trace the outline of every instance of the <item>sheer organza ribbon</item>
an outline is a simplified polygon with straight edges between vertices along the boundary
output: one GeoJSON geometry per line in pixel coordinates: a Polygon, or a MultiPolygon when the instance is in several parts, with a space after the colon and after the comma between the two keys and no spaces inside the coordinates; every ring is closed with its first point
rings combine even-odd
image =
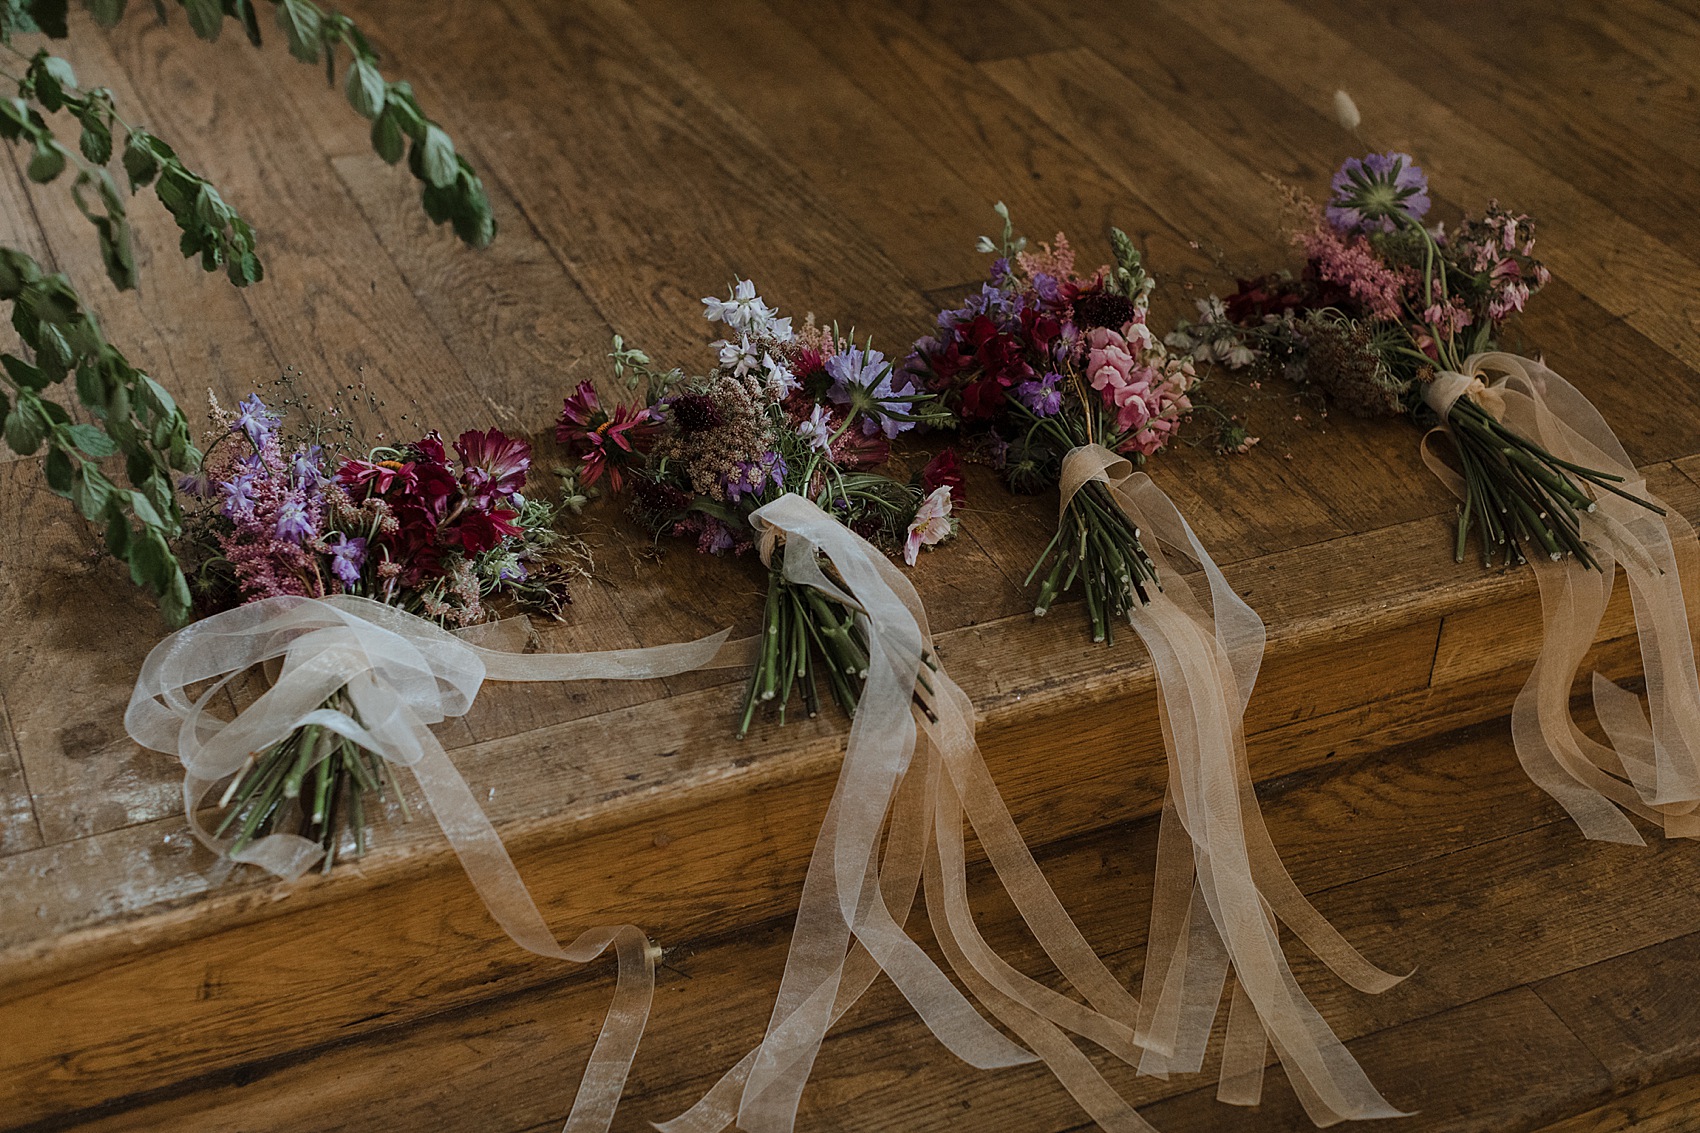
{"type": "Polygon", "coordinates": [[[1541,597],[1543,637],[1535,667],[1513,705],[1512,728],[1517,755],[1532,780],[1563,806],[1588,838],[1639,845],[1644,842],[1625,810],[1660,825],[1669,837],[1700,837],[1700,690],[1683,584],[1700,585],[1700,545],[1689,522],[1653,496],[1606,421],[1579,390],[1540,361],[1498,351],[1470,356],[1461,372],[1441,372],[1425,390],[1425,398],[1443,423],[1423,439],[1424,461],[1461,500],[1466,496],[1463,478],[1433,451],[1431,441],[1448,430],[1450,409],[1466,395],[1510,429],[1539,444],[1561,460],[1623,477],[1622,490],[1667,508],[1663,517],[1616,495],[1598,491],[1595,510],[1580,515],[1580,530],[1600,568],[1594,571],[1577,560],[1532,559],[1541,597]],[[1629,579],[1651,718],[1636,696],[1596,673],[1591,683],[1596,711],[1612,745],[1598,743],[1579,730],[1569,710],[1572,682],[1596,636],[1611,595],[1618,564],[1629,579]]]}
{"type": "Polygon", "coordinates": [[[1258,809],[1246,754],[1242,719],[1261,663],[1266,638],[1262,621],[1232,589],[1172,501],[1129,461],[1095,443],[1074,449],[1065,458],[1061,478],[1061,522],[1074,493],[1099,481],[1138,530],[1164,585],[1148,589],[1149,602],[1134,606],[1129,619],[1153,658],[1170,777],[1160,825],[1155,885],[1137,1040],[1146,1050],[1138,1069],[1153,1076],[1199,1071],[1230,970],[1235,977],[1218,1096],[1224,1102],[1253,1106],[1260,1096],[1267,1041],[1274,1046],[1306,1111],[1316,1123],[1404,1115],[1386,1102],[1296,983],[1280,944],[1276,922],[1284,923],[1330,968],[1356,989],[1379,993],[1400,980],[1371,964],[1332,927],[1301,893],[1281,863],[1258,809]],[[1192,559],[1202,567],[1211,592],[1208,610],[1167,566],[1160,543],[1192,559]]]}
{"type": "Polygon", "coordinates": [[[849,735],[840,778],[815,843],[780,990],[765,1038],[687,1113],[658,1127],[666,1133],[715,1133],[733,1122],[750,1133],[779,1133],[793,1129],[801,1094],[828,1031],[883,971],[945,1046],[976,1068],[998,1068],[1043,1060],[1093,1117],[1109,1129],[1148,1133],[1150,1127],[1116,1094],[1069,1036],[1077,1034],[1130,1064],[1138,1064],[1138,1001],[1111,975],[1062,907],[1019,834],[976,747],[972,703],[938,663],[924,612],[912,586],[883,554],[803,498],[788,494],[752,516],[769,554],[782,539],[786,578],[821,590],[856,610],[869,642],[869,671],[849,735]],[[1018,972],[984,941],[969,910],[963,825],[965,816],[1030,931],[1082,1003],[1018,972]],[[1019,1035],[1026,1049],[995,1029],[903,928],[923,882],[932,927],[947,961],[980,1006],[1019,1035]],[[821,555],[833,565],[842,586],[820,568],[821,555]]]}
{"type": "MultiPolygon", "coordinates": [[[[548,928],[497,833],[429,726],[468,712],[483,681],[639,680],[740,661],[748,650],[724,649],[726,632],[688,644],[584,654],[528,654],[484,648],[392,606],[345,595],[320,599],[281,596],[254,602],[192,624],[158,644],[145,661],[126,713],[126,728],[139,744],[178,756],[185,768],[184,803],[195,836],[218,852],[225,847],[200,824],[199,808],[212,786],[238,772],[250,757],[309,724],[337,733],[414,774],[432,811],[492,916],[519,946],[546,957],[587,964],[613,945],[619,963],[616,991],[566,1123],[567,1133],[588,1133],[609,1128],[649,1013],[654,983],[654,953],[646,935],[632,925],[590,928],[564,948],[548,928]],[[280,657],[283,665],[270,688],[228,722],[209,712],[227,685],[250,669],[280,657]],[[353,715],[322,707],[338,690],[345,690],[353,715]]],[[[319,844],[295,835],[273,833],[230,856],[286,878],[298,877],[320,857],[319,844]]]]}

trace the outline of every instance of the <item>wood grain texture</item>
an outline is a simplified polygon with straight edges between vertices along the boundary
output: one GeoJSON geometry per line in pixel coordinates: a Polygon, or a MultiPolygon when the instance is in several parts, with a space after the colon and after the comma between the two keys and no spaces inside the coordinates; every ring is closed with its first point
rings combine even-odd
{"type": "MultiPolygon", "coordinates": [[[[608,381],[604,353],[615,329],[668,361],[693,364],[713,335],[696,302],[744,272],[786,309],[840,319],[896,354],[983,273],[972,243],[1002,198],[1031,237],[1066,229],[1085,254],[1112,222],[1130,230],[1162,280],[1161,320],[1239,272],[1284,258],[1267,173],[1313,189],[1355,147],[1327,110],[1336,84],[1358,96],[1368,139],[1419,154],[1446,214],[1495,196],[1536,213],[1556,279],[1518,323],[1513,345],[1543,355],[1598,402],[1662,495],[1700,515],[1700,337],[1693,304],[1695,14],[1649,0],[1558,12],[1517,0],[1491,21],[1464,6],[1267,5],[1079,0],[780,2],[358,0],[351,13],[482,170],[504,231],[493,249],[474,255],[420,217],[412,180],[371,157],[363,123],[279,45],[205,44],[135,13],[114,33],[73,40],[72,61],[207,172],[260,228],[269,280],[242,294],[177,258],[169,218],[138,198],[144,290],[114,294],[64,193],[0,179],[0,229],[94,295],[113,338],[192,407],[209,386],[228,398],[293,365],[315,398],[362,379],[388,402],[374,429],[503,425],[538,440],[540,469],[556,461],[548,425],[571,384],[608,381]]],[[[1422,963],[1413,981],[1375,1002],[1323,991],[1318,1002],[1399,1089],[1445,1093],[1422,1120],[1438,1127],[1529,1127],[1580,1109],[1674,1112],[1694,1046],[1686,1003],[1669,996],[1695,931],[1691,853],[1583,846],[1488,732],[1444,755],[1421,740],[1504,715],[1532,659],[1533,579],[1450,562],[1449,498],[1419,464],[1409,427],[1322,418],[1285,388],[1259,402],[1264,445],[1234,462],[1182,447],[1152,464],[1272,635],[1249,721],[1252,765],[1299,883],[1371,950],[1422,963]]],[[[26,459],[0,464],[0,1056],[0,1126],[81,1116],[110,1128],[241,1128],[258,1111],[283,1128],[381,1128],[379,1099],[416,1127],[541,1128],[558,1118],[608,992],[602,968],[564,976],[503,943],[428,821],[385,829],[365,862],[292,888],[217,865],[185,836],[173,767],[121,737],[121,705],[158,625],[26,459]]],[[[751,928],[792,908],[814,825],[837,770],[843,724],[833,717],[727,740],[736,673],[628,685],[490,688],[443,736],[562,930],[630,915],[681,950],[623,1120],[669,1115],[758,1034],[783,952],[781,927],[751,928]]],[[[964,536],[914,571],[949,669],[976,700],[991,766],[1030,842],[1042,846],[1059,889],[1131,977],[1139,957],[1151,847],[1144,826],[1163,789],[1148,664],[1135,641],[1089,647],[1073,603],[1036,622],[1020,583],[1052,520],[1053,499],[1010,497],[975,466],[964,536]]],[[[989,1078],[952,1068],[887,993],[833,1045],[809,1104],[815,1128],[1069,1127],[1078,1119],[1042,1077],[989,1078]]],[[[657,644],[755,621],[759,570],[678,550],[656,564],[614,506],[577,521],[599,567],[546,647],[657,644]]],[[[1149,1092],[1164,1128],[1280,1128],[1294,1113],[1278,1096],[1250,1115],[1224,1110],[1184,1081],[1149,1092]]],[[[1618,601],[1587,667],[1633,682],[1640,664],[1618,601]]],[[[1007,910],[984,896],[988,931],[1014,936],[1007,910]]]]}

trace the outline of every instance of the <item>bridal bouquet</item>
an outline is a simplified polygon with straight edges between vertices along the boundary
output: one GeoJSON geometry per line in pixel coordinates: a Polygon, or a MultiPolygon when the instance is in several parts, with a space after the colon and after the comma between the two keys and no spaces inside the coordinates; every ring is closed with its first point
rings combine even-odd
{"type": "Polygon", "coordinates": [[[1034,613],[1044,615],[1059,595],[1082,583],[1095,642],[1112,640],[1114,623],[1147,598],[1156,573],[1135,525],[1116,504],[1105,481],[1078,478],[1066,459],[1092,445],[1140,464],[1170,443],[1192,407],[1189,395],[1197,381],[1191,358],[1171,355],[1147,327],[1148,298],[1154,283],[1125,232],[1110,230],[1115,261],[1085,276],[1077,273],[1074,253],[1063,233],[1034,253],[1015,235],[1005,206],[996,208],[1005,223],[1001,244],[982,236],[981,251],[999,253],[987,282],[959,308],[939,313],[937,334],[920,340],[903,368],[913,381],[953,410],[1015,492],[1030,493],[1060,486],[1068,498],[1055,535],[1027,577],[1042,579],[1034,613]]]}
{"type": "Polygon", "coordinates": [[[1325,208],[1294,191],[1288,198],[1297,222],[1292,241],[1305,255],[1304,268],[1241,281],[1234,295],[1200,300],[1198,321],[1179,324],[1167,341],[1203,361],[1274,367],[1354,416],[1408,415],[1421,424],[1443,419],[1465,486],[1454,555],[1463,562],[1469,532],[1477,530],[1486,566],[1498,557],[1521,564],[1533,552],[1555,559],[1570,555],[1597,568],[1578,520],[1604,491],[1664,514],[1655,504],[1622,489],[1623,475],[1567,460],[1504,421],[1502,400],[1477,377],[1462,388],[1437,376],[1466,371],[1465,358],[1496,351],[1505,325],[1551,277],[1534,255],[1535,225],[1530,217],[1491,202],[1480,217],[1466,216],[1454,229],[1422,223],[1430,207],[1427,178],[1408,154],[1389,152],[1348,159],[1334,175],[1325,208]]]}
{"type": "MultiPolygon", "coordinates": [[[[1324,208],[1290,192],[1304,268],[1240,282],[1235,295],[1201,301],[1199,321],[1177,328],[1170,345],[1232,367],[1259,364],[1279,369],[1356,415],[1402,414],[1431,427],[1423,441],[1424,460],[1459,500],[1454,556],[1462,563],[1471,530],[1478,533],[1484,563],[1532,563],[1542,599],[1541,653],[1512,710],[1512,731],[1520,759],[1533,780],[1558,800],[1590,838],[1639,844],[1642,839],[1624,812],[1654,821],[1670,836],[1700,837],[1700,688],[1684,591],[1700,553],[1691,525],[1659,502],[1603,417],[1582,392],[1540,361],[1497,349],[1505,325],[1551,277],[1534,255],[1535,226],[1528,216],[1494,203],[1453,227],[1425,222],[1431,203],[1427,178],[1407,153],[1383,152],[1346,160],[1336,173],[1324,208]],[[1628,576],[1645,671],[1648,704],[1596,674],[1593,700],[1610,745],[1595,742],[1575,725],[1570,710],[1572,685],[1606,611],[1618,565],[1628,576]],[[1430,449],[1436,440],[1449,442],[1451,462],[1430,449]]],[[[1336,99],[1345,126],[1356,128],[1356,108],[1343,92],[1336,99]]]]}
{"type": "Polygon", "coordinates": [[[687,539],[703,554],[739,554],[758,549],[769,574],[758,656],[746,692],[737,735],[746,735],[759,705],[775,702],[781,722],[793,694],[799,694],[810,717],[818,713],[820,680],[845,712],[853,713],[869,664],[866,629],[855,607],[821,590],[789,580],[770,545],[760,545],[749,516],[788,493],[802,496],[858,535],[887,550],[901,547],[907,561],[954,534],[961,480],[949,455],[931,464],[914,484],[871,471],[889,457],[891,441],[921,422],[945,421],[928,394],[914,387],[877,349],[810,321],[799,330],[762,300],[751,281],[741,280],[725,299],[705,298],[705,316],[726,326],[729,337],[715,344],[718,364],[700,377],[654,370],[648,357],[615,338],[614,375],[642,402],[605,405],[590,382],[582,382],[566,400],[555,435],[582,466],[582,481],[628,494],[632,516],[657,535],[687,539]]]}
{"type": "MultiPolygon", "coordinates": [[[[558,541],[551,504],[523,494],[531,458],[529,445],[495,430],[464,432],[448,448],[435,432],[408,443],[352,452],[348,425],[330,429],[325,419],[297,421],[294,430],[255,393],[230,411],[214,402],[205,460],[178,485],[188,502],[181,551],[202,614],[285,596],[318,599],[340,594],[371,599],[453,629],[487,621],[493,601],[556,616],[568,601],[566,569],[549,556],[558,541]]],[[[212,837],[230,839],[226,851],[236,857],[251,843],[288,827],[319,845],[329,870],[346,828],[359,852],[365,848],[366,794],[390,792],[405,811],[390,762],[346,735],[310,722],[250,756],[217,800],[224,811],[212,837]]],[[[342,686],[322,706],[359,724],[362,713],[342,686]]]]}

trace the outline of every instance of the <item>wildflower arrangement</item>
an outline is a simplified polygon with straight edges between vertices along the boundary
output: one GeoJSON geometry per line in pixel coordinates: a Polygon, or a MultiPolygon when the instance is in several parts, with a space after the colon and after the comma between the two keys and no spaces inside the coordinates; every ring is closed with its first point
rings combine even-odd
{"type": "MultiPolygon", "coordinates": [[[[178,484],[187,505],[182,553],[203,614],[284,595],[322,598],[343,594],[373,599],[454,629],[490,619],[494,600],[557,617],[568,601],[567,569],[549,556],[558,541],[551,504],[523,493],[531,461],[530,445],[493,430],[463,432],[449,448],[434,431],[406,444],[378,446],[357,456],[348,451],[350,428],[327,428],[325,419],[307,422],[293,434],[284,432],[284,415],[253,394],[230,412],[214,401],[205,460],[178,484]]],[[[392,791],[406,813],[389,761],[326,728],[308,724],[250,759],[218,800],[224,812],[213,836],[232,836],[227,852],[235,855],[254,840],[289,827],[322,846],[328,871],[346,831],[351,831],[357,853],[365,849],[365,793],[392,791]]],[[[345,686],[324,703],[324,708],[361,720],[345,686]]]]}
{"type": "MultiPolygon", "coordinates": [[[[1190,356],[1172,356],[1146,325],[1153,282],[1130,239],[1119,229],[1110,230],[1115,262],[1082,275],[1065,234],[1031,252],[1015,233],[1007,209],[1001,202],[995,207],[1004,224],[1001,242],[982,236],[979,250],[996,254],[988,281],[960,307],[939,313],[936,334],[918,340],[903,369],[912,382],[939,399],[1016,492],[1032,493],[1058,486],[1068,453],[1096,444],[1140,464],[1172,442],[1190,412],[1197,376],[1190,356]]],[[[1135,523],[1116,505],[1105,482],[1093,480],[1072,495],[1052,540],[1026,580],[1042,578],[1034,613],[1045,615],[1058,596],[1082,584],[1095,641],[1112,640],[1114,623],[1148,598],[1146,587],[1157,579],[1135,523]]]]}
{"type": "Polygon", "coordinates": [[[847,714],[853,712],[868,665],[866,636],[855,610],[820,590],[790,582],[771,547],[759,547],[749,515],[788,492],[802,496],[870,542],[889,550],[901,547],[907,562],[954,535],[963,481],[948,450],[911,483],[871,471],[888,459],[892,440],[921,422],[944,423],[935,405],[871,345],[812,321],[797,329],[762,300],[751,280],[739,280],[725,299],[705,298],[704,315],[726,327],[727,337],[715,343],[716,365],[704,375],[654,369],[648,356],[616,337],[612,354],[615,377],[639,402],[606,404],[587,380],[566,398],[555,435],[580,466],[580,481],[627,494],[632,516],[657,535],[689,540],[700,553],[720,555],[759,551],[769,573],[758,659],[748,684],[737,734],[746,735],[759,705],[774,703],[782,720],[795,693],[811,717],[819,713],[819,681],[847,714]]]}
{"type": "MultiPolygon", "coordinates": [[[[1496,350],[1506,324],[1549,281],[1550,272],[1534,255],[1535,225],[1532,218],[1491,201],[1481,217],[1467,217],[1454,229],[1424,223],[1431,205],[1427,178],[1408,153],[1386,152],[1350,158],[1335,172],[1325,207],[1289,190],[1290,212],[1297,218],[1292,240],[1306,259],[1298,275],[1286,270],[1239,282],[1235,294],[1198,301],[1199,319],[1178,324],[1166,342],[1200,361],[1275,369],[1356,416],[1406,415],[1424,426],[1438,420],[1433,386],[1439,374],[1465,372],[1467,358],[1496,350]]],[[[1554,560],[1573,555],[1590,568],[1597,565],[1578,524],[1580,515],[1594,510],[1597,492],[1616,493],[1662,514],[1660,508],[1618,488],[1623,477],[1561,459],[1531,437],[1502,423],[1493,395],[1477,380],[1466,395],[1440,402],[1463,482],[1454,556],[1462,563],[1471,529],[1477,530],[1486,566],[1498,558],[1519,564],[1536,552],[1554,560]]]]}

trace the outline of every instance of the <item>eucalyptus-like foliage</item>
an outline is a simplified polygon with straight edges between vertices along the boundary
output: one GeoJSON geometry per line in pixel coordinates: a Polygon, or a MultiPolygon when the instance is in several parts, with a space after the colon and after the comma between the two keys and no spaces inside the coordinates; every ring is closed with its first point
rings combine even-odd
{"type": "MultiPolygon", "coordinates": [[[[84,517],[103,528],[109,550],[129,566],[133,580],[155,594],[168,621],[178,625],[190,615],[190,592],[171,546],[182,526],[173,477],[198,469],[201,455],[191,442],[189,425],[167,392],[110,345],[66,276],[48,273],[25,253],[0,246],[0,303],[11,303],[13,323],[31,357],[0,354],[0,434],[9,448],[25,456],[46,449],[45,470],[51,490],[70,499],[84,517]],[[74,376],[77,398],[93,422],[76,422],[65,406],[41,396],[48,387],[74,376]],[[129,488],[121,488],[101,471],[100,461],[122,454],[129,488]]],[[[132,197],[149,187],[179,226],[181,253],[243,288],[264,278],[253,229],[206,178],[188,168],[168,143],[122,116],[110,89],[80,87],[70,63],[44,49],[26,53],[15,42],[23,34],[68,38],[68,0],[0,0],[0,56],[10,54],[16,66],[0,66],[0,81],[11,84],[16,94],[0,101],[0,139],[30,148],[26,175],[44,185],[75,169],[70,193],[95,230],[105,271],[119,290],[136,287],[136,266],[126,200],[110,168],[116,152],[132,197]],[[55,120],[76,123],[77,149],[61,144],[52,127],[55,120]]],[[[376,53],[352,21],[306,0],[266,0],[294,58],[324,65],[329,83],[336,84],[339,51],[348,56],[342,86],[352,108],[371,122],[372,147],[390,165],[403,160],[422,185],[425,212],[472,247],[486,246],[497,227],[481,182],[444,130],[424,115],[408,84],[383,78],[376,53]]],[[[260,0],[176,0],[198,37],[217,41],[227,18],[237,21],[252,44],[261,44],[260,0]]],[[[96,23],[111,27],[125,14],[125,0],[83,0],[96,23]]],[[[165,0],[153,0],[160,19],[168,15],[165,0]]]]}

